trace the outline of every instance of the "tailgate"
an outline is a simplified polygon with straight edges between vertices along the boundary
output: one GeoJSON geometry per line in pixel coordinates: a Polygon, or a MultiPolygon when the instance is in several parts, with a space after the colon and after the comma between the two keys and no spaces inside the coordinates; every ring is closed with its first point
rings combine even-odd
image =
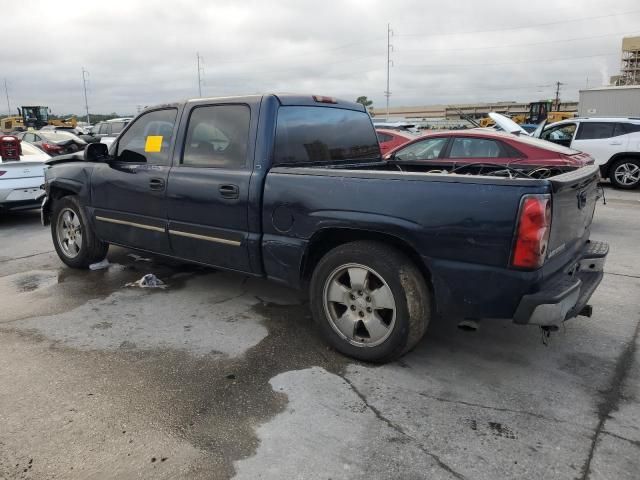
{"type": "Polygon", "coordinates": [[[599,170],[597,166],[591,165],[548,179],[552,185],[552,219],[548,250],[548,259],[565,252],[574,252],[584,244],[588,238],[596,203],[599,197],[598,192],[599,170]]]}

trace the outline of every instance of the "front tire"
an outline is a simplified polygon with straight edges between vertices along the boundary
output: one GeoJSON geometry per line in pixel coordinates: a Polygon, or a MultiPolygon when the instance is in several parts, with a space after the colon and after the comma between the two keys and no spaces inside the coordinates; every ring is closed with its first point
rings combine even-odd
{"type": "Polygon", "coordinates": [[[609,170],[609,177],[612,184],[616,187],[622,189],[634,189],[640,186],[640,160],[628,158],[624,158],[616,161],[612,164],[609,170]]]}
{"type": "Polygon", "coordinates": [[[313,272],[310,289],[312,314],[328,343],[339,352],[359,360],[382,363],[396,359],[411,350],[424,335],[431,315],[431,295],[422,274],[413,262],[398,250],[383,243],[371,241],[358,241],[339,246],[328,252],[320,261],[313,272]]]}
{"type": "Polygon", "coordinates": [[[75,196],[66,196],[55,201],[52,211],[51,226],[52,239],[57,253],[61,260],[67,265],[73,268],[86,268],[93,263],[103,260],[106,256],[109,245],[99,240],[92,229],[83,210],[75,196]]]}

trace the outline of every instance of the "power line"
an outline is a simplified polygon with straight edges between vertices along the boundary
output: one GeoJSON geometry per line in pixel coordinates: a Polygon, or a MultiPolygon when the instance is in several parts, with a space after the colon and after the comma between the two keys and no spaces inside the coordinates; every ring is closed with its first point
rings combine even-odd
{"type": "Polygon", "coordinates": [[[542,42],[496,45],[480,47],[467,47],[445,48],[419,49],[404,49],[399,52],[401,53],[414,52],[418,53],[433,52],[462,51],[508,48],[531,46],[536,46],[568,42],[610,37],[637,35],[639,32],[618,32],[603,35],[579,37],[565,39],[551,40],[542,42]]]}
{"type": "Polygon", "coordinates": [[[485,30],[476,30],[466,31],[450,32],[435,34],[416,33],[414,34],[402,34],[398,36],[407,37],[432,37],[458,35],[484,33],[489,33],[525,29],[577,22],[581,21],[606,18],[610,17],[640,13],[640,10],[631,10],[633,11],[620,12],[611,14],[578,18],[544,23],[522,25],[518,26],[485,30]]]}
{"type": "Polygon", "coordinates": [[[548,58],[529,60],[510,62],[486,63],[476,63],[454,64],[436,64],[414,65],[401,65],[405,68],[433,68],[431,67],[440,68],[463,68],[485,66],[490,66],[509,65],[560,61],[566,61],[589,58],[618,56],[619,52],[614,53],[607,53],[581,56],[577,56],[557,58],[548,58]]]}

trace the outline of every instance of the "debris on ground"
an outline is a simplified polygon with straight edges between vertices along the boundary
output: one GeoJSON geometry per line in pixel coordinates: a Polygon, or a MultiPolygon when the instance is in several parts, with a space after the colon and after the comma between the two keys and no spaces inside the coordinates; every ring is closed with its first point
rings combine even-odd
{"type": "Polygon", "coordinates": [[[96,263],[94,263],[89,265],[89,269],[93,271],[108,268],[109,266],[109,262],[107,258],[106,258],[101,261],[96,263]]]}
{"type": "Polygon", "coordinates": [[[150,258],[146,258],[139,255],[133,253],[129,253],[128,256],[132,258],[134,261],[138,261],[151,262],[151,260],[150,258]]]}
{"type": "Polygon", "coordinates": [[[155,288],[166,288],[167,286],[163,281],[158,278],[153,274],[147,274],[137,281],[128,283],[125,285],[128,287],[155,288]]]}

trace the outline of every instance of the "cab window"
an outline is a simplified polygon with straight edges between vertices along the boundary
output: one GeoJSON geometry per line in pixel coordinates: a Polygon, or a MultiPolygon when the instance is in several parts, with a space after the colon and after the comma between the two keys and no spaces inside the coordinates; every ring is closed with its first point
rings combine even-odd
{"type": "Polygon", "coordinates": [[[186,166],[209,167],[236,169],[245,167],[246,162],[250,120],[250,108],[245,105],[216,105],[216,106],[195,107],[190,116],[185,147],[182,162],[186,166]]]}
{"type": "Polygon", "coordinates": [[[149,112],[139,117],[121,137],[118,142],[115,154],[117,161],[135,163],[145,163],[159,165],[166,165],[170,164],[169,151],[172,140],[177,113],[177,109],[166,109],[149,112]]]}

